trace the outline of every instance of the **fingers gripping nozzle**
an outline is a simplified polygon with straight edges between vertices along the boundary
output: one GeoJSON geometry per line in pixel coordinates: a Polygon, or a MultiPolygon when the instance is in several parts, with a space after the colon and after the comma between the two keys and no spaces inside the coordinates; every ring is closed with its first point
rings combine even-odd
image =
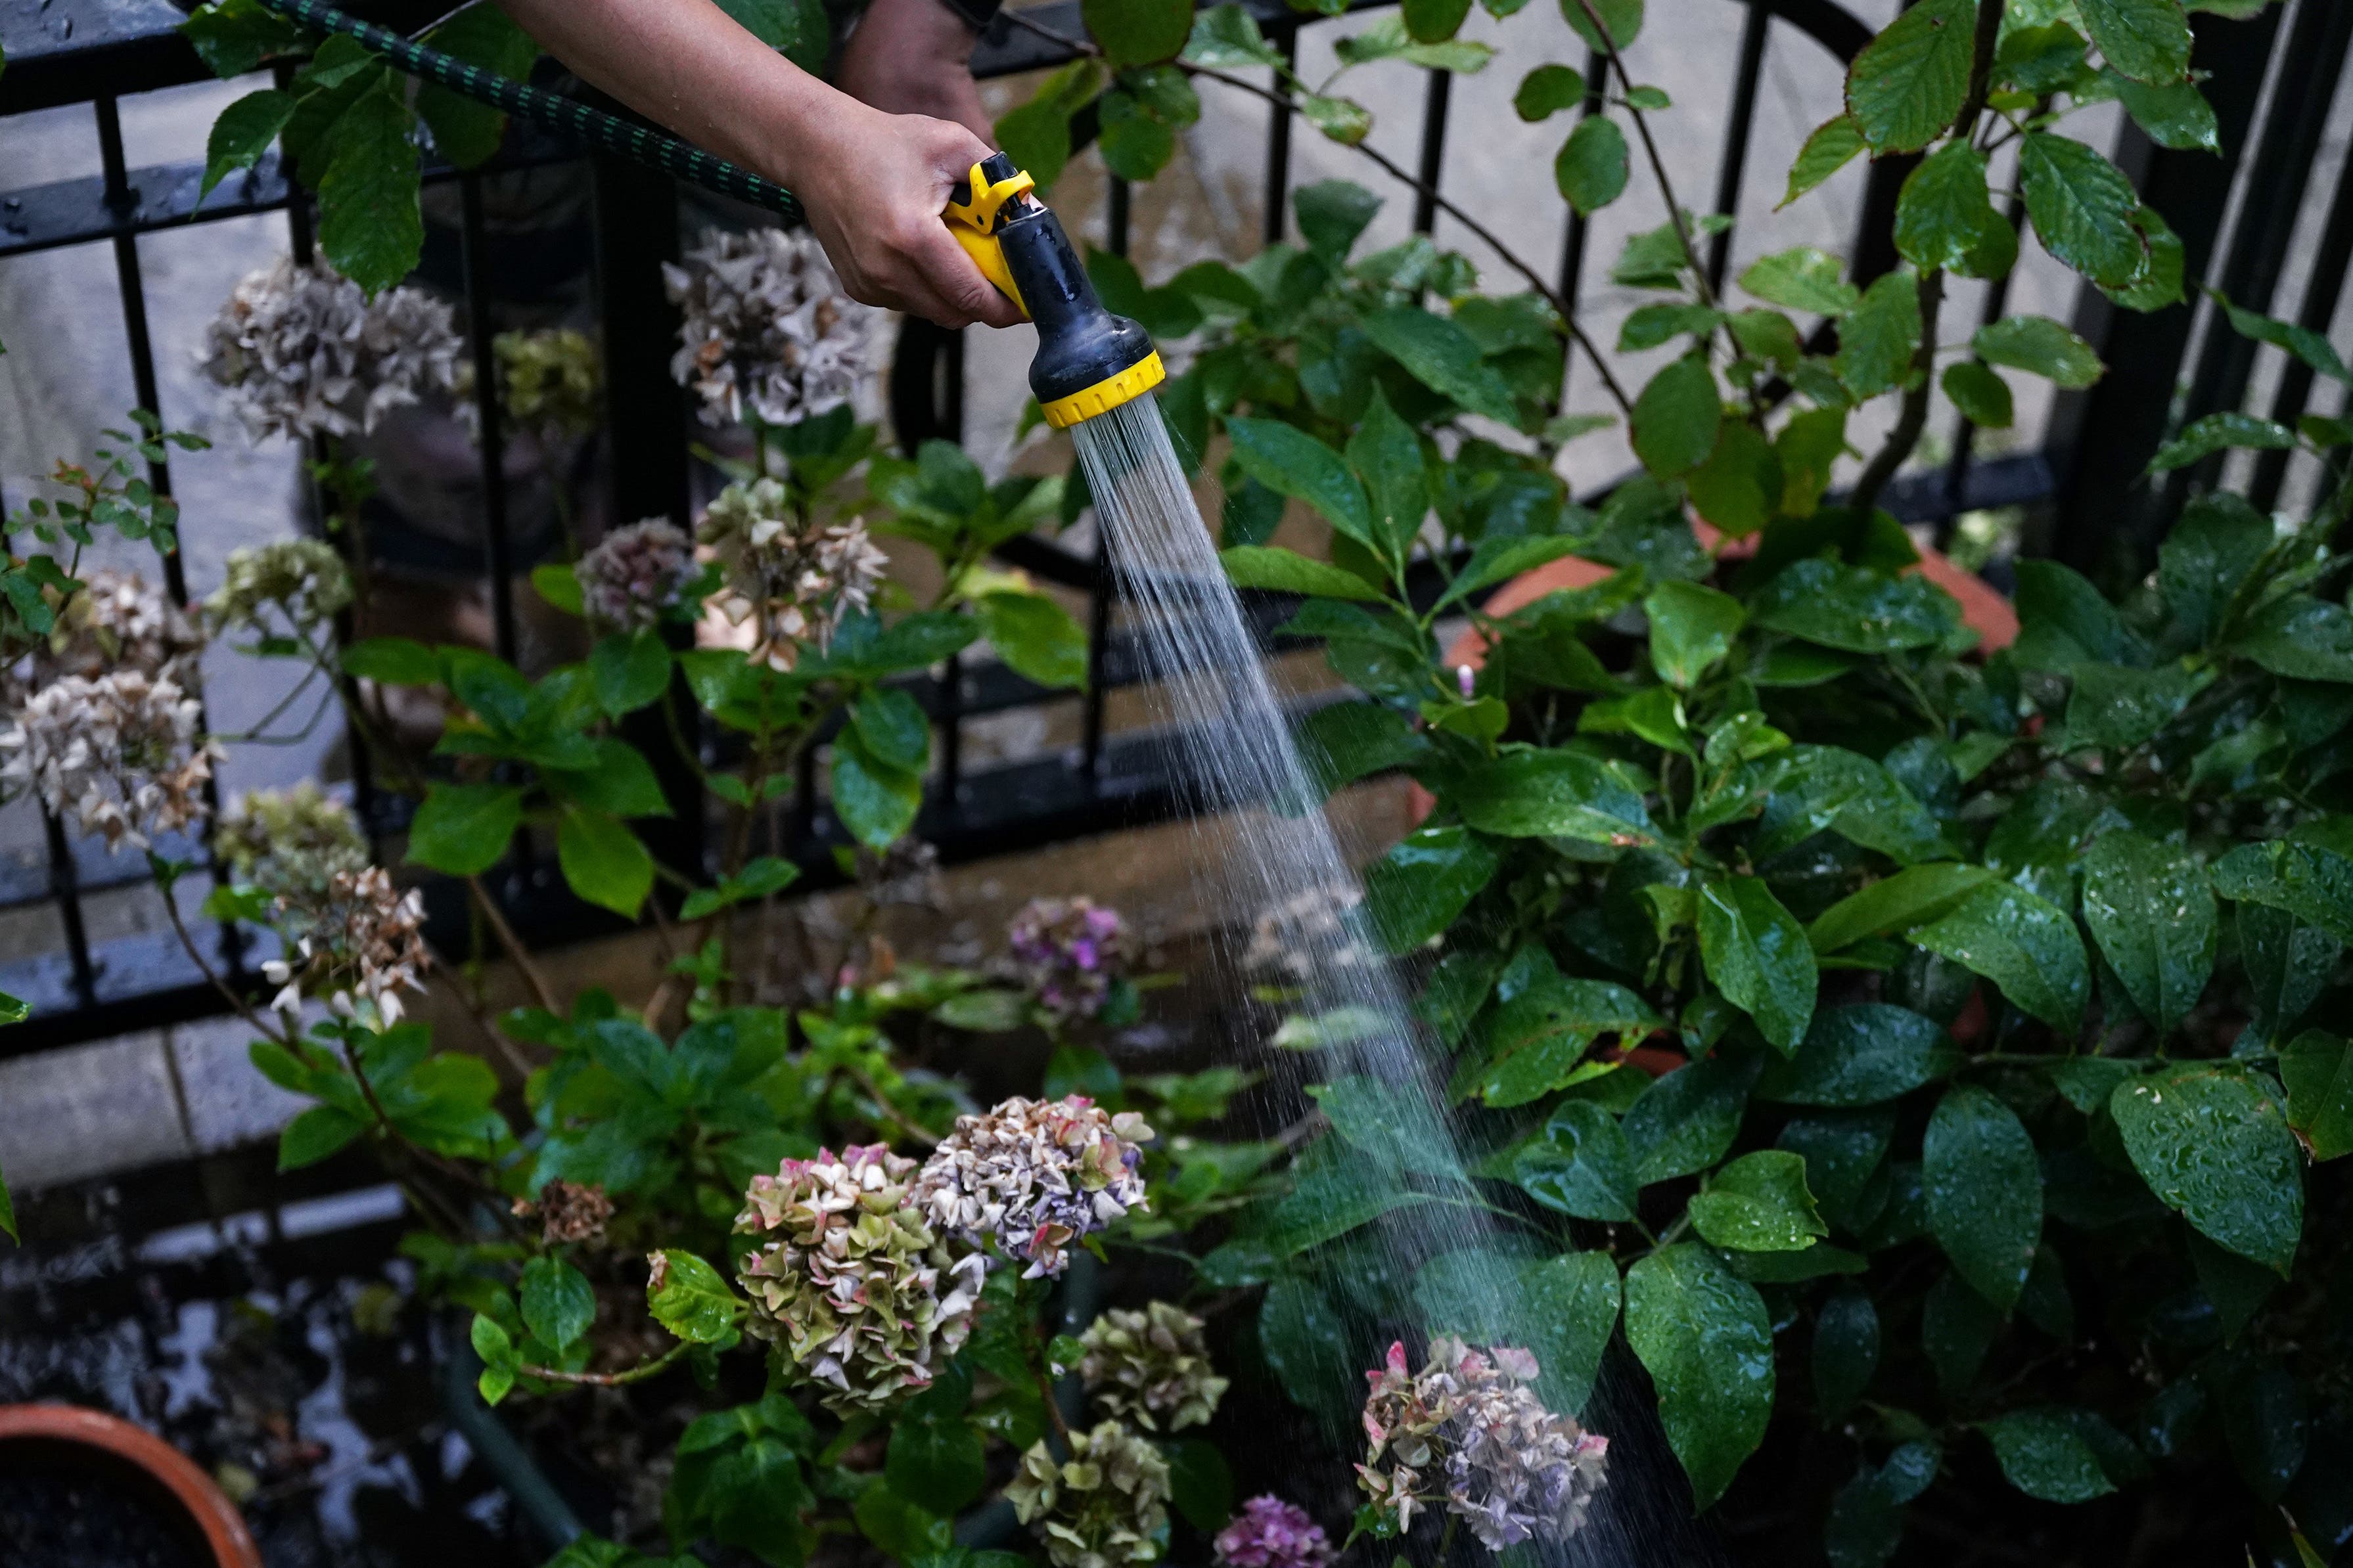
{"type": "Polygon", "coordinates": [[[1039,346],[1029,379],[1049,425],[1065,427],[1133,400],[1165,379],[1165,370],[1147,333],[1139,324],[1103,308],[1058,218],[1034,196],[1034,181],[1002,153],[977,163],[953,191],[943,218],[986,277],[1030,317],[1039,331],[1039,346]]]}

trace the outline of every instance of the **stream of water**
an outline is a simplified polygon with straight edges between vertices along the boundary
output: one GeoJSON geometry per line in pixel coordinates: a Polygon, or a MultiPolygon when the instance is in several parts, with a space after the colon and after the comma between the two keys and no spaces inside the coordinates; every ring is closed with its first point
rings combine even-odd
{"type": "MultiPolygon", "coordinates": [[[[1392,1210],[1372,1227],[1373,1274],[1401,1279],[1432,1258],[1451,1254],[1452,1298],[1489,1304],[1488,1332],[1497,1342],[1531,1343],[1517,1272],[1525,1251],[1476,1201],[1432,1054],[1424,1048],[1393,970],[1365,931],[1359,883],[1322,810],[1271,810],[1271,803],[1319,801],[1322,793],[1294,742],[1261,651],[1223,570],[1155,399],[1149,394],[1073,428],[1074,443],[1162,710],[1197,796],[1199,893],[1213,910],[1262,911],[1257,944],[1278,953],[1296,1013],[1330,1021],[1334,1042],[1318,1054],[1270,1048],[1263,1066],[1295,1087],[1359,1074],[1377,1084],[1387,1150],[1375,1155],[1420,1191],[1458,1196],[1392,1210]],[[1207,825],[1214,814],[1223,831],[1214,839],[1207,825]]],[[[1535,1546],[1548,1563],[1631,1565],[1721,1562],[1711,1542],[1642,1472],[1662,1460],[1654,1442],[1613,1443],[1609,1479],[1584,1530],[1564,1546],[1535,1546]]],[[[1583,1418],[1608,1436],[1637,1405],[1607,1362],[1583,1418]]],[[[1398,1321],[1349,1300],[1349,1330],[1362,1336],[1357,1365],[1376,1366],[1398,1321]]],[[[1331,1435],[1345,1447],[1362,1440],[1353,1421],[1331,1435]]],[[[1424,1323],[1433,1332],[1469,1325],[1424,1323]]]]}

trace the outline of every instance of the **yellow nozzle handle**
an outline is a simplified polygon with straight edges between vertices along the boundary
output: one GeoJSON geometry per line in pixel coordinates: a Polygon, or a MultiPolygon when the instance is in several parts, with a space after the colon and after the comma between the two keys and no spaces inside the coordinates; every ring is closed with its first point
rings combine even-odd
{"type": "Polygon", "coordinates": [[[993,182],[985,174],[983,163],[974,163],[963,189],[969,193],[967,200],[949,202],[942,216],[951,233],[992,284],[1028,315],[1029,311],[1008,267],[997,234],[1001,209],[1008,202],[1035,189],[1032,175],[1023,171],[993,182]]]}

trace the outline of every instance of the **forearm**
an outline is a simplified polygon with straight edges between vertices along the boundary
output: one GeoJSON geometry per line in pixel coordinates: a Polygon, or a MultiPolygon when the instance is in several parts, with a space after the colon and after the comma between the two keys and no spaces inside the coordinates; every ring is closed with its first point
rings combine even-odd
{"type": "Polygon", "coordinates": [[[811,158],[822,157],[855,102],[763,45],[710,0],[498,0],[514,20],[581,78],[692,142],[796,190],[804,188],[811,158]]]}

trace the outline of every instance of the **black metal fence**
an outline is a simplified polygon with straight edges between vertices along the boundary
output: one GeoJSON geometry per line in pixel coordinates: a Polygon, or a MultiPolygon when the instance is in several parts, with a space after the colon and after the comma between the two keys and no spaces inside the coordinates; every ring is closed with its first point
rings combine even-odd
{"type": "MultiPolygon", "coordinates": [[[[2189,270],[2246,304],[2329,330],[2353,246],[2353,159],[2339,159],[2333,192],[2316,191],[2324,132],[2353,38],[2353,4],[2293,0],[2249,21],[2199,15],[2197,60],[2220,118],[2224,155],[2160,149],[2126,122],[2115,154],[2185,241],[2189,270]],[[2276,298],[2307,203],[2328,202],[2307,285],[2291,311],[2276,298]]],[[[176,244],[180,231],[225,217],[283,211],[297,257],[309,255],[311,211],[273,156],[198,201],[202,160],[128,167],[118,110],[124,97],[206,79],[166,0],[0,0],[0,150],[11,114],[90,104],[103,170],[99,176],[0,192],[0,260],[67,246],[109,247],[138,401],[163,415],[141,265],[142,243],[176,244]]],[[[2095,389],[2063,395],[2034,449],[1980,462],[1967,424],[1952,427],[1949,459],[1903,476],[1885,499],[1902,517],[1944,529],[1971,509],[2049,502],[2027,546],[2094,570],[2147,546],[2211,468],[2150,487],[2139,476],[2162,437],[2191,417],[2242,405],[2257,376],[2256,350],[2211,328],[2206,307],[2121,318],[2086,287],[2073,322],[2112,366],[2095,389]]],[[[667,371],[675,324],[659,273],[676,248],[676,190],[665,177],[519,127],[498,160],[472,174],[428,167],[427,181],[459,189],[458,265],[476,364],[481,450],[481,553],[498,650],[512,654],[514,552],[489,341],[497,325],[483,182],[523,166],[585,162],[592,190],[593,274],[610,405],[628,410],[607,434],[602,479],[610,517],[686,516],[693,475],[685,406],[667,371]]],[[[1107,697],[1144,679],[1136,647],[1118,630],[1112,578],[1103,560],[1035,535],[1005,547],[1008,563],[1089,598],[1090,675],[1076,747],[987,767],[966,765],[965,726],[987,715],[1067,701],[991,661],[955,661],[913,684],[940,735],[937,768],[917,831],[954,861],[1163,817],[1183,804],[1161,737],[1106,729],[1107,697]]],[[[41,875],[0,879],[0,912],[49,904],[63,931],[54,983],[34,1024],[0,1031],[0,1057],[203,1015],[218,1002],[185,963],[92,940],[82,914],[86,896],[140,879],[132,864],[78,851],[53,819],[41,875]]],[[[1790,37],[1820,52],[1824,93],[1873,28],[1835,0],[1679,0],[1652,9],[1652,28],[1715,27],[1741,7],[1737,62],[1713,187],[1715,211],[1740,210],[1768,40],[1790,37]]],[[[909,321],[888,379],[893,428],[903,444],[963,435],[963,340],[909,321]]],[[[526,845],[492,882],[521,929],[544,941],[608,930],[526,845]]],[[[1038,29],[997,23],[975,59],[984,78],[1066,63],[1052,36],[1082,32],[1076,0],[1027,7],[1038,29]]],[[[822,807],[812,748],[794,795],[765,826],[771,847],[828,877],[842,837],[822,807]]],[[[1894,267],[1889,219],[1911,159],[1887,159],[1869,170],[1852,261],[1860,282],[1894,267]]],[[[1431,231],[1446,159],[1451,77],[1431,71],[1422,103],[1415,227],[1431,231]]],[[[1293,113],[1274,109],[1266,122],[1262,237],[1282,238],[1292,175],[1293,113]]],[[[670,865],[701,867],[708,821],[683,767],[668,781],[680,809],[651,846],[670,865]]],[[[1275,0],[1246,0],[1274,46],[1293,56],[1303,28],[1333,24],[1275,0]]],[[[1560,243],[1560,292],[1577,301],[1588,285],[1588,224],[1570,216],[1560,243]]],[[[374,834],[403,829],[405,802],[375,790],[355,748],[356,800],[374,834]]],[[[2312,400],[2310,372],[2273,366],[2270,416],[2293,420],[2312,400]]],[[[1110,250],[1127,252],[1130,192],[1113,178],[1101,218],[1110,250]]],[[[443,941],[464,943],[464,910],[452,889],[427,889],[443,941]]],[[[2252,478],[2258,501],[2272,502],[2289,474],[2285,454],[2267,454],[2252,478]]],[[[1733,254],[1728,233],[1714,239],[1708,267],[1720,287],[1733,254]]],[[[167,586],[186,597],[180,558],[163,561],[167,586]]],[[[2006,309],[2000,286],[1984,304],[1989,321],[2006,309]]],[[[1275,625],[1282,606],[1261,603],[1261,627],[1275,625]]],[[[221,931],[223,957],[236,969],[242,960],[221,931]]]]}

